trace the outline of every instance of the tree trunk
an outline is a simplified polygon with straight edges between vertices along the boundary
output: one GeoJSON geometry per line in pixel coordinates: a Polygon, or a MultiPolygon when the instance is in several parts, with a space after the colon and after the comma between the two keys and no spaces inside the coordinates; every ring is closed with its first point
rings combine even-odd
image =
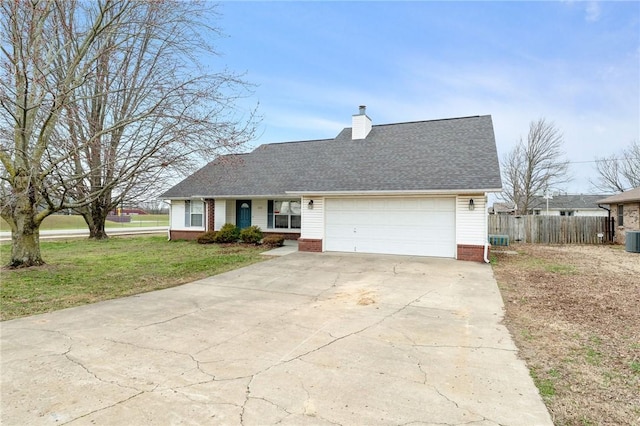
{"type": "Polygon", "coordinates": [[[36,220],[37,211],[33,199],[32,192],[27,179],[18,179],[19,183],[27,183],[27,189],[19,192],[15,199],[14,215],[11,219],[12,239],[12,246],[11,259],[8,266],[12,268],[39,266],[44,264],[41,254],[39,242],[39,232],[40,222],[36,220]]]}
{"type": "Polygon", "coordinates": [[[11,260],[8,266],[11,268],[15,268],[35,266],[39,266],[45,263],[42,258],[39,243],[39,230],[37,227],[34,229],[25,229],[14,231],[12,231],[12,247],[11,260]]]}
{"type": "Polygon", "coordinates": [[[89,239],[102,240],[109,239],[105,229],[106,214],[99,218],[94,217],[93,224],[89,229],[90,233],[89,239]]]}
{"type": "Polygon", "coordinates": [[[88,206],[82,209],[81,213],[88,227],[90,234],[88,238],[98,240],[104,240],[108,238],[105,228],[106,219],[109,211],[109,208],[103,204],[101,198],[99,198],[88,206]]]}

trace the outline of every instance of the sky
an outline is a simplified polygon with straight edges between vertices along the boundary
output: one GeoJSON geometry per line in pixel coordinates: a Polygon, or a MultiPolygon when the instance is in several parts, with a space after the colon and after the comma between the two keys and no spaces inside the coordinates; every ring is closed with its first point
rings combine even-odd
{"type": "Polygon", "coordinates": [[[216,59],[254,85],[253,93],[240,104],[247,111],[258,103],[261,120],[257,137],[247,149],[266,143],[333,138],[345,127],[351,127],[351,117],[364,104],[374,125],[477,115],[491,115],[500,159],[527,135],[530,123],[544,117],[563,133],[565,157],[570,163],[571,182],[554,190],[576,193],[595,193],[589,179],[595,178],[594,158],[618,154],[634,140],[640,140],[640,1],[485,2],[224,2],[220,3],[218,25],[226,35],[215,43],[222,56],[216,59]]]}

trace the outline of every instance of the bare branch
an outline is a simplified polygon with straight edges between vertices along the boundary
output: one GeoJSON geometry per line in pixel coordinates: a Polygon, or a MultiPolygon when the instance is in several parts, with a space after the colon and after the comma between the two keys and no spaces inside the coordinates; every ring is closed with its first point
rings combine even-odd
{"type": "Polygon", "coordinates": [[[598,190],[604,192],[622,192],[634,188],[640,187],[640,142],[636,141],[631,142],[628,148],[622,150],[620,154],[613,154],[607,157],[600,158],[596,158],[595,166],[597,175],[596,180],[590,180],[593,187],[598,190]]]}
{"type": "Polygon", "coordinates": [[[503,181],[505,189],[502,195],[502,199],[514,205],[521,214],[527,214],[531,206],[532,199],[536,195],[563,184],[570,180],[567,174],[568,168],[568,161],[560,159],[564,154],[562,150],[563,136],[553,123],[549,122],[542,118],[530,123],[529,131],[526,143],[521,139],[517,146],[504,157],[501,167],[503,171],[503,181]]]}

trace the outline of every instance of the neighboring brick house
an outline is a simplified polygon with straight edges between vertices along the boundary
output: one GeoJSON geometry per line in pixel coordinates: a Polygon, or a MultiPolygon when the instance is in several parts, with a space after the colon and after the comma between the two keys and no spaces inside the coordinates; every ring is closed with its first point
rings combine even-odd
{"type": "Polygon", "coordinates": [[[610,215],[615,219],[616,231],[615,242],[621,244],[625,244],[625,232],[632,230],[640,230],[640,187],[602,199],[597,202],[602,205],[610,205],[610,215]]]}

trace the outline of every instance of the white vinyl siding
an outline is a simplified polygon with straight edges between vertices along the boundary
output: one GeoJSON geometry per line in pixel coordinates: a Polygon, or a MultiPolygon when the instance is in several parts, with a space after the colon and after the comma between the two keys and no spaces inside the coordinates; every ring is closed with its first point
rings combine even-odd
{"type": "MultiPolygon", "coordinates": [[[[574,212],[572,216],[578,216],[601,217],[608,217],[608,211],[603,209],[588,209],[590,210],[584,209],[583,210],[577,209],[564,209],[564,211],[570,210],[574,212]]],[[[549,209],[548,216],[561,216],[560,210],[556,209],[549,209]]],[[[535,210],[540,212],[537,214],[545,216],[547,215],[547,211],[544,207],[540,209],[535,210]]]]}
{"type": "Polygon", "coordinates": [[[599,217],[607,217],[609,213],[607,210],[603,209],[600,209],[596,210],[576,210],[575,212],[575,216],[580,216],[599,217]]]}
{"type": "Polygon", "coordinates": [[[252,225],[258,226],[263,231],[267,230],[267,199],[253,199],[252,202],[252,225]]]}
{"type": "Polygon", "coordinates": [[[487,232],[486,217],[487,213],[486,206],[486,199],[484,194],[457,196],[456,211],[456,240],[457,244],[479,245],[484,245],[487,241],[487,232]],[[474,209],[469,211],[469,201],[472,198],[474,202],[474,209]]]}
{"type": "Polygon", "coordinates": [[[226,223],[226,215],[227,205],[229,204],[228,200],[220,199],[216,199],[214,209],[214,230],[220,230],[222,226],[226,223]]]}
{"type": "Polygon", "coordinates": [[[302,225],[301,238],[314,239],[324,239],[324,199],[317,197],[303,197],[302,202],[302,225]],[[313,208],[309,210],[309,201],[313,200],[313,208]]]}
{"type": "Polygon", "coordinates": [[[338,251],[430,256],[456,258],[455,209],[455,198],[415,197],[381,197],[379,198],[345,198],[333,199],[329,198],[325,200],[325,232],[324,243],[326,251],[338,251]]]}
{"type": "Polygon", "coordinates": [[[171,200],[171,221],[170,228],[176,230],[180,230],[185,229],[184,219],[185,215],[185,202],[183,201],[171,200]]]}

